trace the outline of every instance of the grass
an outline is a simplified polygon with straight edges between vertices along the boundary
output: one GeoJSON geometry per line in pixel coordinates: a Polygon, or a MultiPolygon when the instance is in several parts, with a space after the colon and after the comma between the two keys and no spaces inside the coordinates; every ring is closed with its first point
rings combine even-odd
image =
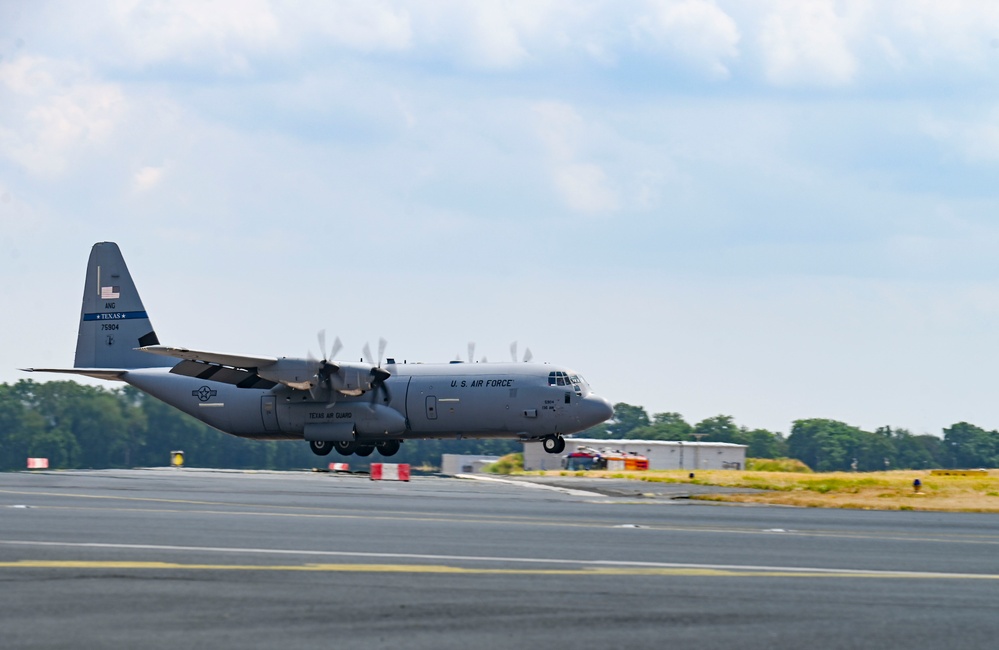
{"type": "MultiPolygon", "coordinates": [[[[689,479],[689,470],[653,471],[642,472],[585,472],[586,477],[623,478],[651,482],[684,483],[763,489],[763,493],[699,495],[692,498],[711,501],[786,505],[812,507],[895,510],[912,510],[999,513],[999,469],[982,476],[933,476],[927,470],[908,470],[862,473],[842,472],[820,473],[802,473],[782,471],[724,470],[697,471],[694,479],[689,479]],[[921,483],[920,492],[914,490],[913,483],[917,478],[921,483]]],[[[538,474],[558,475],[557,471],[538,474]]]]}
{"type": "Polygon", "coordinates": [[[495,462],[484,467],[483,470],[488,473],[508,475],[512,473],[517,473],[523,471],[523,453],[519,452],[503,456],[495,462]]]}

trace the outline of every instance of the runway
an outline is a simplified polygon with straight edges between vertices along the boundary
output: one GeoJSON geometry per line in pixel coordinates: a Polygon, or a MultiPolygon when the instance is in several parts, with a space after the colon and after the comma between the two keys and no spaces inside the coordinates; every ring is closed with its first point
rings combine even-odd
{"type": "Polygon", "coordinates": [[[829,510],[712,505],[609,489],[611,495],[506,483],[419,477],[408,483],[375,482],[356,476],[304,473],[234,472],[183,470],[78,471],[0,474],[0,634],[7,649],[93,646],[291,648],[325,646],[341,648],[454,648],[674,646],[762,648],[805,646],[820,648],[990,648],[999,634],[999,519],[994,515],[829,510]]]}

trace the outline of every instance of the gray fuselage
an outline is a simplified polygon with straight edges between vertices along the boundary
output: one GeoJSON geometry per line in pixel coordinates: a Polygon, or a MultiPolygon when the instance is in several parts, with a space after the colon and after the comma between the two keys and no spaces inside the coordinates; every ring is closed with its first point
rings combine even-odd
{"type": "Polygon", "coordinates": [[[391,399],[384,401],[380,392],[373,401],[370,392],[358,397],[338,396],[330,406],[328,396],[278,385],[269,389],[248,389],[229,384],[170,373],[168,368],[131,369],[120,379],[226,433],[256,439],[352,439],[372,445],[384,440],[439,438],[504,438],[537,439],[582,431],[607,419],[613,413],[610,403],[592,393],[587,383],[570,370],[545,364],[516,363],[447,364],[390,364],[384,367],[393,375],[385,383],[391,399]],[[351,438],[337,433],[350,430],[351,438]]]}

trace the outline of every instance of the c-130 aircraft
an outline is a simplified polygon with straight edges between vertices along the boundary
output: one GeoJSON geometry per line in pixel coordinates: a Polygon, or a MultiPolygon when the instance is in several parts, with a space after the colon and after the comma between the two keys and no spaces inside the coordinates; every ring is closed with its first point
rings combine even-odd
{"type": "MultiPolygon", "coordinates": [[[[561,453],[566,445],[563,436],[595,426],[613,416],[611,403],[594,393],[580,375],[568,369],[547,364],[525,363],[498,363],[398,364],[392,359],[374,364],[369,351],[361,362],[333,361],[340,346],[339,338],[325,359],[236,355],[160,345],[117,244],[104,241],[93,246],[88,264],[74,368],[29,368],[25,371],[77,374],[101,379],[122,381],[226,433],[252,439],[305,439],[315,454],[325,457],[333,448],[343,455],[369,456],[376,448],[382,456],[394,456],[404,439],[501,438],[541,441],[548,453],[561,453]]],[[[323,334],[319,340],[325,354],[323,334]]]]}

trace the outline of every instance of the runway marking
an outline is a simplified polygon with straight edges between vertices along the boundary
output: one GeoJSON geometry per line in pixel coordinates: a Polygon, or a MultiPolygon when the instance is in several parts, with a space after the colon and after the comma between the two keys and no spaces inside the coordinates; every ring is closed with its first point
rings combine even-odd
{"type": "Polygon", "coordinates": [[[594,566],[554,569],[528,568],[482,568],[440,565],[374,564],[335,564],[317,563],[274,565],[177,563],[152,561],[21,560],[10,562],[0,562],[0,569],[65,569],[223,571],[316,572],[387,573],[474,575],[624,576],[756,577],[785,578],[839,578],[999,580],[999,575],[975,574],[943,574],[912,572],[889,572],[841,570],[760,570],[751,568],[729,569],[688,567],[666,568],[644,567],[600,567],[594,566]]]}
{"type": "MultiPolygon", "coordinates": [[[[504,515],[496,515],[489,518],[463,513],[447,516],[440,513],[421,512],[383,511],[379,514],[372,512],[341,512],[324,508],[216,502],[171,501],[175,503],[210,506],[228,506],[236,508],[271,508],[278,511],[201,509],[186,510],[165,508],[146,508],[33,505],[23,508],[39,510],[70,510],[75,511],[190,514],[194,513],[206,515],[246,517],[277,517],[319,519],[343,519],[436,522],[483,525],[508,525],[512,524],[547,527],[576,528],[599,528],[642,531],[752,535],[777,535],[775,531],[766,529],[707,526],[662,525],[657,523],[620,525],[611,521],[556,521],[504,515]],[[281,510],[322,510],[319,512],[281,512],[281,510]]],[[[949,543],[999,545],[999,540],[995,536],[975,535],[924,534],[914,535],[838,532],[800,529],[787,530],[779,535],[817,538],[935,543],[949,543]]],[[[157,500],[141,498],[108,496],[99,498],[130,500],[157,500]]]]}
{"type": "MultiPolygon", "coordinates": [[[[288,506],[216,501],[175,499],[113,495],[97,495],[74,493],[0,489],[0,494],[168,504],[198,506],[206,508],[193,510],[110,507],[105,508],[55,505],[29,505],[24,507],[41,510],[58,510],[62,509],[118,512],[197,513],[210,515],[380,520],[410,520],[414,521],[496,525],[517,524],[551,527],[581,528],[615,528],[617,523],[609,521],[555,521],[507,515],[492,515],[488,518],[461,513],[450,516],[430,512],[385,510],[378,513],[346,511],[316,506],[288,506]],[[233,510],[208,509],[208,507],[229,508],[233,510]]],[[[911,535],[843,532],[799,529],[783,531],[781,535],[836,539],[873,539],[881,541],[931,542],[999,545],[999,540],[995,536],[932,534],[911,535]]],[[[655,531],[763,535],[777,534],[775,529],[699,526],[666,525],[651,523],[640,525],[640,530],[655,531]]]]}
{"type": "Polygon", "coordinates": [[[602,560],[578,560],[562,558],[540,558],[387,553],[224,547],[212,547],[14,540],[0,540],[0,545],[27,547],[55,547],[89,549],[212,553],[318,557],[351,557],[411,562],[417,559],[437,564],[378,563],[223,564],[219,563],[187,563],[152,561],[22,560],[0,562],[0,569],[34,568],[43,569],[115,569],[293,571],[350,572],[542,575],[696,576],[715,577],[837,577],[907,579],[999,580],[999,575],[960,573],[740,565],[701,564],[602,560]],[[498,568],[454,566],[459,563],[547,565],[544,567],[498,568]]]}

